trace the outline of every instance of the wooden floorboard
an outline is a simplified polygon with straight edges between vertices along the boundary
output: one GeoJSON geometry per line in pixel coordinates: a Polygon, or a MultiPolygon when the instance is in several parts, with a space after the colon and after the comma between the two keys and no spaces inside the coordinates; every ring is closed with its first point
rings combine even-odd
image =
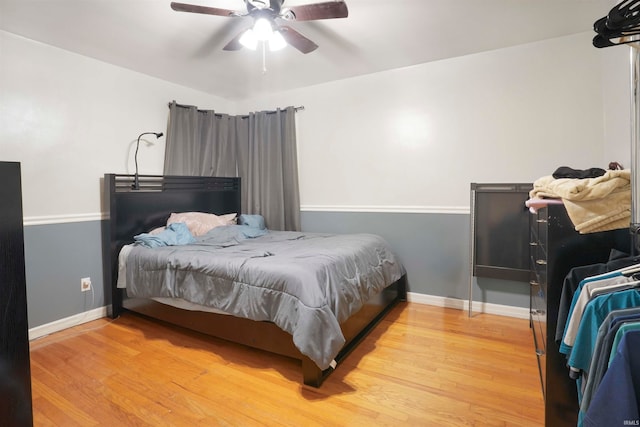
{"type": "Polygon", "coordinates": [[[470,319],[465,311],[404,302],[396,307],[348,357],[319,389],[302,385],[300,362],[161,324],[133,314],[126,314],[115,320],[101,319],[30,342],[34,421],[35,426],[331,426],[543,426],[543,403],[529,321],[485,314],[476,314],[470,319]]]}

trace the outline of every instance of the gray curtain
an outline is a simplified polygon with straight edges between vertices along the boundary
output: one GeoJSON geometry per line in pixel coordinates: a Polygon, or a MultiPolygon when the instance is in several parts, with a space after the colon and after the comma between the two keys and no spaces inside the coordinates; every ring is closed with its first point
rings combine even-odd
{"type": "Polygon", "coordinates": [[[268,228],[275,230],[300,231],[300,208],[297,163],[295,112],[293,107],[267,112],[258,112],[243,116],[233,116],[200,110],[192,106],[182,106],[174,102],[169,105],[170,111],[166,142],[164,172],[168,175],[237,176],[242,177],[242,213],[259,214],[264,217],[268,228]]]}
{"type": "Polygon", "coordinates": [[[173,102],[169,106],[170,110],[165,152],[164,171],[165,175],[216,176],[237,176],[236,157],[236,124],[237,118],[224,114],[217,114],[213,111],[198,110],[196,106],[181,106],[173,102]]]}

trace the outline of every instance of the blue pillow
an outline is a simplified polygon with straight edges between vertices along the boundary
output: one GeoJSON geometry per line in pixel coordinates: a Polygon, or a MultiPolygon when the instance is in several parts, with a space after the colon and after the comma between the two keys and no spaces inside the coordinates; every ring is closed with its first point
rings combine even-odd
{"type": "Polygon", "coordinates": [[[262,215],[257,215],[241,214],[238,218],[238,225],[244,225],[261,230],[266,229],[265,221],[262,215]]]}

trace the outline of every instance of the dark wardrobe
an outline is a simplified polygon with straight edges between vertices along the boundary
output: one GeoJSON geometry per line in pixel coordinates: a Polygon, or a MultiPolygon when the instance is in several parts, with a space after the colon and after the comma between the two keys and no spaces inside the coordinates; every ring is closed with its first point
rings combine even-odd
{"type": "Polygon", "coordinates": [[[32,413],[30,363],[28,334],[23,223],[20,164],[15,162],[0,162],[0,371],[0,425],[7,427],[33,426],[32,413]]]}

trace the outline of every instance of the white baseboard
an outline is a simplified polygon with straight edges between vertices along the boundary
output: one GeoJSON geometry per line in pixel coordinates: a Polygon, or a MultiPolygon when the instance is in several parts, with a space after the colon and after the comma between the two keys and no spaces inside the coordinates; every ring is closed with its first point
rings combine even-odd
{"type": "MultiPolygon", "coordinates": [[[[408,292],[407,296],[408,302],[431,305],[462,310],[468,310],[468,301],[456,298],[436,296],[431,295],[408,292]]],[[[523,319],[529,319],[529,308],[517,307],[490,303],[473,301],[472,306],[473,312],[479,312],[523,319]]]]}
{"type": "Polygon", "coordinates": [[[29,329],[29,340],[33,340],[65,329],[91,321],[106,317],[107,313],[107,306],[101,307],[81,313],[46,324],[29,329]]]}

